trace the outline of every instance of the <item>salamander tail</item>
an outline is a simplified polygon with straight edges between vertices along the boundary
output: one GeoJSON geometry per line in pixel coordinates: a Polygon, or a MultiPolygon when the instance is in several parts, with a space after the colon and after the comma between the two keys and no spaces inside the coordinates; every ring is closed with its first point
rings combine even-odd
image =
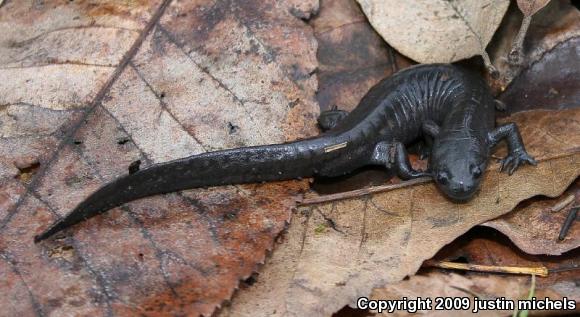
{"type": "Polygon", "coordinates": [[[309,141],[305,140],[285,144],[242,148],[205,153],[169,162],[154,165],[130,174],[121,177],[105,185],[89,196],[65,217],[34,238],[35,243],[41,241],[64,229],[125,203],[148,196],[202,187],[281,180],[312,176],[314,169],[309,154],[304,152],[304,147],[309,145],[309,141]]]}

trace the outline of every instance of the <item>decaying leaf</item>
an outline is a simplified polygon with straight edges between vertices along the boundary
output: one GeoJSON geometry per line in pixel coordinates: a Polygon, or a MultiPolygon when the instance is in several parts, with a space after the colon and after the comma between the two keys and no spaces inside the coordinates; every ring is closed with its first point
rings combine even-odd
{"type": "Polygon", "coordinates": [[[392,46],[406,56],[420,63],[447,62],[452,62],[478,55],[482,55],[486,61],[486,65],[490,65],[485,49],[501,21],[509,5],[509,0],[493,0],[485,1],[473,0],[433,1],[429,0],[413,1],[399,1],[357,0],[371,23],[381,36],[392,46]]]}
{"type": "Polygon", "coordinates": [[[136,160],[142,160],[142,166],[216,149],[280,142],[314,134],[317,110],[314,95],[317,79],[311,75],[316,67],[314,38],[310,27],[291,13],[301,12],[306,15],[316,10],[317,1],[178,2],[179,1],[109,1],[97,3],[77,1],[8,1],[0,10],[0,68],[0,280],[0,302],[3,313],[11,316],[48,315],[120,315],[155,314],[210,315],[221,302],[229,298],[240,280],[251,275],[287,221],[296,196],[307,184],[302,181],[193,190],[135,201],[81,224],[45,243],[33,244],[32,237],[67,212],[99,186],[121,174],[136,160]]]}
{"type": "Polygon", "coordinates": [[[357,3],[351,0],[322,0],[319,14],[310,21],[318,41],[318,48],[317,57],[319,64],[318,72],[319,86],[317,97],[321,110],[328,110],[335,106],[341,109],[349,111],[355,108],[362,97],[377,82],[397,71],[410,65],[410,61],[403,57],[384,42],[368,23],[366,18],[357,3]]]}
{"type": "MultiPolygon", "coordinates": [[[[466,204],[455,204],[443,197],[432,183],[422,183],[373,194],[330,201],[303,207],[294,216],[286,240],[275,251],[271,260],[261,273],[256,284],[238,295],[224,315],[243,315],[264,316],[268,315],[325,316],[354,301],[359,296],[368,295],[372,288],[401,280],[404,276],[414,274],[423,261],[433,256],[437,250],[474,226],[510,211],[521,201],[536,195],[559,196],[580,174],[580,141],[573,139],[569,142],[561,139],[559,143],[544,144],[530,143],[527,150],[542,161],[537,167],[524,167],[511,176],[498,172],[498,164],[493,164],[487,172],[479,195],[466,204]]],[[[509,121],[516,121],[521,127],[524,140],[531,140],[533,135],[544,135],[560,118],[555,112],[543,112],[542,120],[526,120],[539,116],[534,111],[513,116],[509,121]]],[[[580,131],[579,125],[569,125],[561,135],[578,135],[580,131]]],[[[566,117],[579,119],[580,109],[563,111],[566,117]]],[[[338,197],[347,197],[346,192],[338,197]]]]}
{"type": "Polygon", "coordinates": [[[515,112],[525,110],[541,108],[548,109],[563,109],[575,106],[580,97],[580,60],[578,57],[577,49],[580,44],[580,37],[576,37],[564,42],[563,42],[553,49],[545,53],[541,59],[522,72],[512,81],[509,89],[498,97],[508,106],[508,112],[515,112]]]}
{"type": "MultiPolygon", "coordinates": [[[[563,223],[566,218],[569,211],[573,204],[569,204],[564,208],[556,212],[551,211],[552,207],[561,199],[538,198],[534,198],[515,209],[508,214],[483,224],[496,229],[507,236],[521,249],[527,253],[532,254],[540,254],[559,255],[563,253],[574,249],[580,247],[580,226],[576,225],[572,226],[564,241],[559,241],[558,236],[563,223]]],[[[578,181],[568,189],[566,193],[573,194],[580,190],[580,182],[578,181]]]]}
{"type": "MultiPolygon", "coordinates": [[[[490,56],[502,77],[490,80],[494,88],[501,92],[505,90],[516,77],[515,85],[518,81],[520,86],[509,90],[520,95],[516,98],[525,97],[526,108],[542,105],[548,108],[550,104],[564,104],[577,100],[578,88],[578,63],[577,53],[574,49],[578,46],[578,38],[580,34],[580,11],[568,1],[551,1],[535,15],[530,24],[522,50],[524,63],[516,66],[507,59],[521,24],[522,15],[515,6],[511,7],[497,32],[495,39],[489,47],[490,56]]],[[[509,110],[517,111],[522,109],[513,109],[509,110]]]]}

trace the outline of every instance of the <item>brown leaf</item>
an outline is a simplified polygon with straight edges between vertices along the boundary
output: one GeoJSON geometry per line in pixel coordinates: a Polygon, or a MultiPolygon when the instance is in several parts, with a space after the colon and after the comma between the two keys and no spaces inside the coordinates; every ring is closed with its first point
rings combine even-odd
{"type": "Polygon", "coordinates": [[[31,238],[64,214],[105,182],[127,172],[127,167],[137,159],[147,165],[211,150],[277,142],[314,135],[317,109],[314,97],[317,81],[311,75],[316,67],[315,40],[310,27],[292,14],[316,12],[317,1],[259,1],[235,2],[109,1],[96,4],[78,1],[12,1],[1,7],[0,18],[3,33],[0,58],[0,165],[0,270],[2,274],[1,292],[0,305],[8,315],[208,315],[223,301],[229,298],[240,280],[251,275],[287,221],[297,193],[305,189],[306,181],[202,189],[138,200],[87,221],[48,242],[34,245],[31,238]]]}
{"type": "MultiPolygon", "coordinates": [[[[513,81],[507,90],[498,97],[507,105],[508,112],[515,112],[539,108],[546,109],[561,109],[574,107],[580,96],[580,62],[576,50],[580,43],[580,37],[574,37],[561,43],[544,54],[542,58],[520,73],[513,81]]],[[[580,14],[578,17],[580,22],[580,14]]]]}
{"type": "MultiPolygon", "coordinates": [[[[510,211],[521,201],[536,195],[557,196],[580,175],[580,143],[559,142],[554,148],[544,149],[541,144],[532,144],[528,150],[542,160],[537,167],[525,166],[511,176],[498,172],[498,164],[493,164],[487,172],[479,195],[466,204],[455,204],[443,197],[432,183],[422,183],[363,196],[325,202],[301,208],[294,216],[285,242],[276,249],[271,260],[261,273],[257,283],[234,298],[232,305],[223,315],[244,315],[252,310],[254,316],[278,315],[313,316],[327,315],[354,301],[359,296],[368,295],[372,288],[401,280],[404,276],[414,274],[423,261],[433,256],[437,250],[474,226],[510,211]]],[[[531,112],[512,117],[522,128],[524,141],[530,139],[530,131],[540,133],[555,123],[559,118],[545,111],[541,120],[526,120],[539,117],[537,113],[531,112]]],[[[567,131],[560,131],[564,135],[579,135],[580,126],[570,124],[567,131]]],[[[567,110],[566,116],[576,118],[580,117],[580,110],[567,110]]]]}
{"type": "Polygon", "coordinates": [[[404,55],[420,63],[452,62],[482,54],[500,23],[509,5],[509,1],[505,0],[497,1],[475,1],[471,0],[453,1],[397,1],[357,0],[371,23],[386,41],[404,55]]]}
{"type": "Polygon", "coordinates": [[[319,14],[310,21],[318,41],[318,48],[317,57],[319,64],[318,74],[319,80],[319,86],[317,97],[321,110],[328,110],[335,106],[341,109],[349,111],[355,108],[362,97],[372,86],[382,79],[403,68],[410,66],[410,61],[403,57],[388,46],[369,24],[357,3],[350,0],[322,0],[319,14]]]}
{"type": "Polygon", "coordinates": [[[551,0],[517,0],[517,4],[519,8],[525,16],[531,16],[538,12],[541,9],[547,5],[550,1],[551,0]]]}
{"type": "MultiPolygon", "coordinates": [[[[507,236],[521,249],[527,253],[532,254],[540,254],[559,255],[563,253],[574,249],[580,247],[580,226],[573,225],[567,235],[567,238],[563,241],[558,241],[558,236],[563,223],[567,216],[569,211],[573,204],[570,204],[565,208],[557,212],[551,211],[552,207],[562,198],[553,199],[545,198],[534,198],[519,206],[511,212],[497,219],[485,223],[482,225],[491,227],[501,232],[507,236]]],[[[577,193],[580,189],[580,179],[566,191],[566,195],[577,193]]]]}
{"type": "Polygon", "coordinates": [[[509,89],[506,96],[500,97],[507,103],[509,111],[520,111],[534,107],[541,106],[554,109],[556,105],[573,105],[578,95],[578,59],[575,50],[580,32],[580,12],[568,1],[550,1],[545,8],[534,15],[526,35],[523,50],[524,65],[511,65],[507,58],[522,21],[522,17],[517,7],[511,6],[492,43],[489,47],[490,57],[502,76],[499,80],[490,80],[495,89],[502,92],[508,88],[513,80],[514,89],[509,89]],[[511,108],[510,104],[525,104],[526,107],[511,108]]]}

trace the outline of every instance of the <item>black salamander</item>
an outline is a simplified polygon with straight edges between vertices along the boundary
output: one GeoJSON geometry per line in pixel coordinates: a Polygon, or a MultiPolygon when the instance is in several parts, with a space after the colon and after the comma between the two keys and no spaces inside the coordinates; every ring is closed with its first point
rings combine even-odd
{"type": "Polygon", "coordinates": [[[394,169],[401,178],[408,179],[425,176],[432,176],[440,190],[453,200],[466,201],[476,194],[492,149],[500,140],[507,140],[510,153],[502,160],[501,169],[513,173],[522,163],[537,164],[527,153],[516,125],[512,123],[495,128],[495,101],[486,84],[481,78],[465,69],[447,64],[434,64],[411,67],[381,81],[365,95],[358,106],[350,113],[338,110],[323,112],[318,121],[324,133],[314,138],[281,144],[247,147],[205,153],[147,167],[119,178],[103,186],[78,205],[73,211],[35,238],[37,242],[86,219],[133,200],[148,196],[194,188],[292,179],[317,176],[330,177],[344,175],[366,165],[377,165],[394,169]],[[405,146],[422,137],[431,145],[428,171],[417,171],[410,166],[405,146]]]}

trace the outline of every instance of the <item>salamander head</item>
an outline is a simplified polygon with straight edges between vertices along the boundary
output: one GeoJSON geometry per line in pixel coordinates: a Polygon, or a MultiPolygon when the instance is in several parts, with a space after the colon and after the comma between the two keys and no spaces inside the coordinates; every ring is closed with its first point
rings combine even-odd
{"type": "Polygon", "coordinates": [[[439,189],[452,199],[458,202],[465,202],[472,198],[479,188],[483,174],[487,167],[488,147],[476,140],[469,138],[454,139],[450,143],[444,139],[435,140],[430,160],[431,170],[435,181],[439,189]]]}

